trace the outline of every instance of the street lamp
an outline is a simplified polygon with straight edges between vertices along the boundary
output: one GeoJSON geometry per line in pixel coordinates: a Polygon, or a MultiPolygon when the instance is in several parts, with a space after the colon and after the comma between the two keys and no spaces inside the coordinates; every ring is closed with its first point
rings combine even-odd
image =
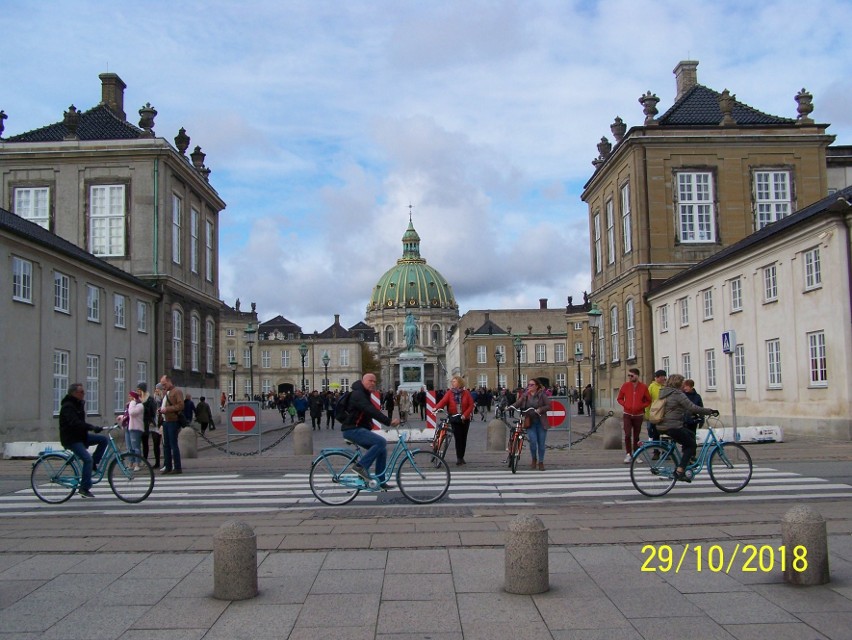
{"type": "Polygon", "coordinates": [[[302,377],[300,387],[303,392],[305,392],[305,360],[309,349],[306,343],[302,342],[298,349],[301,357],[302,377]]]}
{"type": "Polygon", "coordinates": [[[250,395],[249,399],[250,401],[254,400],[253,385],[253,346],[256,340],[256,328],[250,322],[245,331],[245,341],[249,348],[250,362],[250,395]]]}
{"type": "Polygon", "coordinates": [[[501,351],[497,350],[494,355],[495,355],[495,359],[497,368],[497,382],[496,386],[498,393],[500,389],[500,367],[502,360],[502,355],[503,355],[501,351]]]}
{"type": "Polygon", "coordinates": [[[593,422],[596,414],[596,382],[595,378],[596,352],[596,348],[597,334],[600,328],[600,324],[602,313],[595,303],[592,303],[587,315],[589,319],[589,329],[591,333],[591,343],[590,358],[592,369],[591,376],[592,392],[591,396],[592,398],[590,414],[593,422]]]}
{"type": "Polygon", "coordinates": [[[324,391],[327,391],[329,387],[328,380],[328,367],[330,362],[330,358],[328,353],[329,352],[325,351],[322,357],[322,363],[324,367],[325,372],[324,385],[324,391]]]}
{"type": "Polygon", "coordinates": [[[237,366],[237,361],[235,357],[230,357],[228,365],[232,373],[232,397],[235,402],[236,400],[236,392],[235,377],[237,366]]]}
{"type": "Polygon", "coordinates": [[[581,363],[584,359],[582,345],[577,343],[574,356],[577,364],[577,381],[578,403],[578,415],[582,415],[584,413],[583,408],[583,404],[581,384],[581,363]]]}
{"type": "Polygon", "coordinates": [[[519,335],[516,335],[513,342],[515,349],[516,353],[517,373],[517,388],[521,388],[521,369],[520,360],[521,352],[523,344],[521,339],[519,335]]]}

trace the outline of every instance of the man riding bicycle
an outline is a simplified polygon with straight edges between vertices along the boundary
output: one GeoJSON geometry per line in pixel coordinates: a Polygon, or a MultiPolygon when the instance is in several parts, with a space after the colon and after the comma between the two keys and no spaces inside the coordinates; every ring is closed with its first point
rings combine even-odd
{"type": "Polygon", "coordinates": [[[353,383],[346,414],[343,418],[342,434],[344,438],[353,442],[367,450],[358,463],[353,465],[353,470],[369,484],[371,477],[368,469],[376,461],[376,474],[382,488],[390,488],[384,476],[387,456],[387,440],[372,431],[372,419],[388,426],[399,426],[399,418],[392,419],[372,404],[371,395],[376,386],[377,380],[374,373],[365,373],[360,380],[353,383]]]}

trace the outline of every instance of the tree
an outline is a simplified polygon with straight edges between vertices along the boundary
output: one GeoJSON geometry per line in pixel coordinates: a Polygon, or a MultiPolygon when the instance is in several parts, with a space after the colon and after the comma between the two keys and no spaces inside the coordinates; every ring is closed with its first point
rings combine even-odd
{"type": "Polygon", "coordinates": [[[376,376],[378,385],[381,385],[381,366],[379,361],[376,356],[366,343],[362,342],[360,346],[361,350],[362,376],[367,373],[372,373],[376,376]]]}

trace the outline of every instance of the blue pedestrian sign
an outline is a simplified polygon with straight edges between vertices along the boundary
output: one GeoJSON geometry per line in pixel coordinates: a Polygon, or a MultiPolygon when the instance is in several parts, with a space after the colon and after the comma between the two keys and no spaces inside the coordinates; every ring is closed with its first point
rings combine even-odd
{"type": "Polygon", "coordinates": [[[733,353],[736,342],[736,335],[733,330],[729,330],[722,333],[722,349],[723,353],[728,354],[733,353]]]}

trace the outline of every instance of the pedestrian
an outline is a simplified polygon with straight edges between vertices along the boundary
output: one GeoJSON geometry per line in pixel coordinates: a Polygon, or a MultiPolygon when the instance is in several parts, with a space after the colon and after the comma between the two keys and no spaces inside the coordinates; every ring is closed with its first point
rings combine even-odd
{"type": "Polygon", "coordinates": [[[162,404],[159,412],[163,419],[163,443],[164,465],[161,470],[163,474],[182,474],[182,469],[178,437],[180,426],[178,414],[184,410],[184,399],[182,391],[174,385],[169,376],[163,375],[160,380],[164,393],[162,404]]]}
{"type": "Polygon", "coordinates": [[[326,426],[326,429],[330,429],[334,430],[335,420],[336,405],[340,395],[335,391],[328,390],[325,395],[326,426]]]}
{"type": "Polygon", "coordinates": [[[630,463],[634,453],[639,447],[639,439],[646,408],[650,407],[651,401],[647,386],[639,379],[640,371],[636,368],[629,368],[628,373],[628,379],[620,388],[616,400],[623,408],[623,426],[625,449],[626,454],[623,463],[630,463]]]}
{"type": "Polygon", "coordinates": [[[420,413],[420,420],[426,420],[427,404],[427,391],[425,387],[421,387],[421,389],[419,392],[418,404],[420,413]]]}
{"type": "Polygon", "coordinates": [[[531,422],[527,430],[527,435],[529,442],[532,459],[531,464],[531,469],[545,470],[543,462],[546,449],[547,421],[543,418],[550,409],[551,402],[546,390],[549,385],[549,380],[543,378],[529,379],[527,386],[526,393],[520,394],[513,406],[522,411],[529,408],[535,409],[533,413],[526,414],[531,416],[531,422]]]}
{"type": "MultiPolygon", "coordinates": [[[[144,414],[145,408],[142,402],[138,391],[129,391],[129,400],[124,413],[118,417],[117,422],[125,429],[125,441],[127,451],[135,454],[141,458],[141,444],[144,431],[144,414]]],[[[133,466],[133,470],[138,470],[138,462],[134,462],[133,466]]]]}
{"type": "Polygon", "coordinates": [[[187,393],[184,400],[184,410],[185,424],[189,425],[193,422],[196,406],[192,399],[192,396],[188,393],[187,393]]]}
{"type": "Polygon", "coordinates": [[[447,407],[450,417],[450,422],[453,432],[457,458],[457,466],[466,464],[464,457],[466,452],[466,446],[471,419],[476,406],[471,392],[465,388],[465,381],[460,375],[454,375],[451,380],[450,389],[435,406],[435,410],[447,407]]]}
{"type": "Polygon", "coordinates": [[[309,402],[306,396],[301,390],[297,390],[293,402],[297,416],[298,422],[305,423],[305,416],[309,407],[309,402]]]}
{"type": "Polygon", "coordinates": [[[211,409],[204,396],[201,396],[198,403],[195,408],[195,413],[196,421],[200,424],[202,436],[209,427],[212,431],[213,421],[211,409]]]}
{"type": "Polygon", "coordinates": [[[591,384],[587,384],[582,393],[582,398],[585,405],[587,414],[592,417],[592,420],[594,420],[594,416],[592,415],[593,393],[593,389],[591,384]]]}
{"type": "Polygon", "coordinates": [[[222,391],[220,397],[220,411],[224,412],[226,407],[227,397],[224,391],[222,391]]]}
{"type": "Polygon", "coordinates": [[[149,441],[153,440],[153,447],[155,458],[155,463],[154,468],[158,469],[160,465],[161,453],[161,431],[158,422],[158,414],[157,410],[162,400],[162,396],[150,395],[147,390],[147,383],[141,381],[137,386],[136,390],[139,395],[144,407],[144,428],[142,436],[142,455],[147,461],[149,456],[149,441]]]}
{"type": "Polygon", "coordinates": [[[384,399],[384,407],[388,414],[388,417],[392,419],[395,405],[394,398],[394,391],[390,390],[385,393],[384,399]]]}
{"type": "Polygon", "coordinates": [[[312,423],[312,430],[321,430],[322,424],[323,399],[319,394],[318,390],[314,389],[308,398],[309,410],[312,423]]]}
{"type": "Polygon", "coordinates": [[[412,404],[411,398],[408,391],[403,389],[399,393],[397,399],[397,403],[400,419],[400,423],[406,423],[408,415],[411,412],[412,404]]]}
{"type": "Polygon", "coordinates": [[[684,376],[677,374],[673,374],[668,377],[665,385],[660,391],[659,398],[666,402],[663,420],[657,426],[658,431],[670,437],[682,446],[682,458],[675,472],[675,477],[680,480],[685,479],[685,469],[695,455],[697,449],[695,434],[684,426],[684,415],[688,413],[702,415],[718,415],[718,411],[693,404],[686,396],[682,390],[684,376]]]}
{"type": "Polygon", "coordinates": [[[73,383],[68,388],[66,396],[62,399],[59,415],[59,421],[60,441],[63,447],[73,452],[82,461],[81,481],[77,491],[82,498],[95,498],[91,492],[92,480],[92,474],[96,469],[108,444],[108,438],[99,434],[104,428],[86,423],[85,400],[85,387],[79,383],[73,383]],[[92,446],[97,446],[93,456],[87,449],[92,446]]]}

